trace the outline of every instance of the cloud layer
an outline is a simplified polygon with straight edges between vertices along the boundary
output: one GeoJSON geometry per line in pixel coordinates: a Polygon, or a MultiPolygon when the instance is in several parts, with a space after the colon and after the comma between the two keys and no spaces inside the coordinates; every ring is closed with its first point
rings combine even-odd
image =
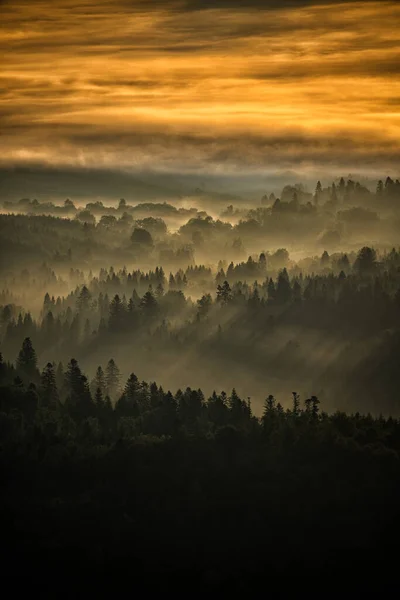
{"type": "Polygon", "coordinates": [[[327,4],[317,1],[210,1],[72,0],[23,2],[19,0],[1,3],[0,48],[4,61],[0,76],[0,123],[3,163],[34,162],[102,167],[153,168],[163,170],[216,170],[298,168],[319,165],[333,168],[395,169],[400,157],[400,33],[396,24],[400,22],[400,5],[396,2],[348,2],[327,4]]]}

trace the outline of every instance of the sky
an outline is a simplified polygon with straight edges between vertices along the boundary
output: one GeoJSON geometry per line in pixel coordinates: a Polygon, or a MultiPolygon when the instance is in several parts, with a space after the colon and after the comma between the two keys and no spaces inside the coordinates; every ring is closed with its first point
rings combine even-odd
{"type": "Polygon", "coordinates": [[[151,169],[163,172],[228,173],[293,169],[297,171],[315,169],[394,173],[400,168],[400,2],[344,2],[253,0],[96,0],[10,1],[0,2],[0,106],[1,164],[10,165],[24,164],[127,169],[151,169]]]}

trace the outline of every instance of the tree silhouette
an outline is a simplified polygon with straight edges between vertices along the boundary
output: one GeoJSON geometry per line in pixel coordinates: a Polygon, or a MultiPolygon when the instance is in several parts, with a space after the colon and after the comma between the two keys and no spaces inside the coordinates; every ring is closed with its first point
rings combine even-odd
{"type": "Polygon", "coordinates": [[[21,349],[18,355],[17,362],[17,368],[21,373],[22,375],[32,379],[37,379],[37,357],[30,338],[26,337],[23,342],[21,349]]]}
{"type": "Polygon", "coordinates": [[[356,260],[354,266],[360,275],[370,275],[374,273],[376,269],[376,252],[374,249],[365,246],[358,252],[356,260]]]}
{"type": "Polygon", "coordinates": [[[100,389],[100,391],[103,397],[105,397],[107,388],[106,384],[106,380],[104,372],[101,366],[98,366],[94,377],[90,385],[91,390],[93,395],[96,394],[97,390],[100,389]]]}
{"type": "Polygon", "coordinates": [[[225,280],[222,285],[218,285],[217,288],[217,301],[223,305],[227,304],[231,299],[232,297],[232,291],[228,282],[228,281],[225,280]]]}
{"type": "Polygon", "coordinates": [[[285,304],[291,300],[292,294],[289,278],[286,268],[285,268],[279,273],[278,277],[276,291],[276,299],[279,304],[285,304]]]}
{"type": "Polygon", "coordinates": [[[54,365],[49,362],[45,367],[42,372],[41,377],[41,397],[43,406],[53,409],[57,408],[59,401],[59,397],[56,380],[56,375],[54,369],[54,365]]]}
{"type": "Polygon", "coordinates": [[[82,374],[81,370],[76,359],[71,359],[68,364],[65,376],[65,383],[67,396],[66,401],[66,405],[71,415],[79,420],[91,415],[93,411],[93,405],[86,376],[82,374]]]}
{"type": "Polygon", "coordinates": [[[112,357],[107,363],[106,372],[106,384],[107,394],[111,399],[115,399],[118,394],[119,390],[120,382],[120,371],[112,357]]]}
{"type": "Polygon", "coordinates": [[[141,228],[134,228],[134,229],[131,235],[131,242],[136,245],[144,247],[149,248],[153,247],[153,239],[149,231],[145,229],[141,228]]]}

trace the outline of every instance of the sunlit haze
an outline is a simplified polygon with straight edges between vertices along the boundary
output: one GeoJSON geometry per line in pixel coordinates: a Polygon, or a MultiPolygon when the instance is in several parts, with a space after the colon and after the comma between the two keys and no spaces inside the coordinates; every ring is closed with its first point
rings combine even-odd
{"type": "Polygon", "coordinates": [[[322,168],[333,172],[341,167],[362,172],[392,171],[400,158],[399,94],[400,35],[395,23],[400,21],[400,5],[396,2],[359,2],[327,3],[319,2],[151,1],[67,0],[23,2],[17,0],[1,2],[0,39],[2,57],[0,109],[3,164],[28,163],[177,171],[232,172],[239,168],[244,171],[322,168]]]}

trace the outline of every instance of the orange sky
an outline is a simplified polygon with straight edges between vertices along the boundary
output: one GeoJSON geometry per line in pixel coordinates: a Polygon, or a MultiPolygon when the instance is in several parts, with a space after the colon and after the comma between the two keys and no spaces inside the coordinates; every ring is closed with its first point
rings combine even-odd
{"type": "Polygon", "coordinates": [[[400,159],[400,2],[350,2],[325,4],[321,2],[230,1],[72,0],[23,2],[18,0],[0,3],[0,51],[3,59],[0,74],[0,123],[3,163],[37,162],[88,166],[147,167],[176,170],[244,170],[276,168],[308,168],[312,166],[397,170],[400,159]]]}

